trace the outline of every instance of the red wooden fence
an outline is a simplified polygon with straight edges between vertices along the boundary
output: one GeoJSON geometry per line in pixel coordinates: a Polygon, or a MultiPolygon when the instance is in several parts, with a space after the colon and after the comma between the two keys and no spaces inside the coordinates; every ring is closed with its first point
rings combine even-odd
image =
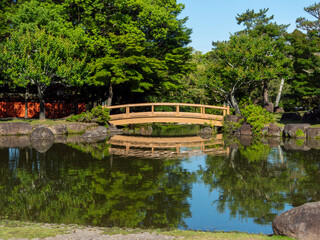
{"type": "MultiPolygon", "coordinates": [[[[25,116],[25,102],[0,102],[0,117],[2,118],[9,117],[13,117],[24,118],[25,116]]],[[[73,113],[74,106],[70,103],[45,103],[46,113],[46,117],[49,118],[60,118],[68,116],[73,113]]],[[[28,118],[38,118],[39,114],[40,104],[35,102],[29,102],[28,105],[28,118]]],[[[83,103],[79,103],[78,106],[78,113],[84,112],[85,110],[85,104],[83,103]]]]}

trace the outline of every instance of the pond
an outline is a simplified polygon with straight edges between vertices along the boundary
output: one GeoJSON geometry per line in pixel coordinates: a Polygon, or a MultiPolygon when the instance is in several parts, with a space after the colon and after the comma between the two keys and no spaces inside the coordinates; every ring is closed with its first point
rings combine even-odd
{"type": "Polygon", "coordinates": [[[81,224],[85,225],[151,228],[174,228],[200,230],[237,231],[272,234],[271,223],[276,215],[295,206],[320,199],[320,144],[316,141],[285,141],[281,139],[261,140],[225,138],[221,135],[206,139],[197,136],[171,137],[167,138],[117,135],[99,142],[87,142],[77,137],[57,139],[55,143],[39,142],[34,143],[23,137],[0,137],[0,218],[50,223],[81,224]]]}

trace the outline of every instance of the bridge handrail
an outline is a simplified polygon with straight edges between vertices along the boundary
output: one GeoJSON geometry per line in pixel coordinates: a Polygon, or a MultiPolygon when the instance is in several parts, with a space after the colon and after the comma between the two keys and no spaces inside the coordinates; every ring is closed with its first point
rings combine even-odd
{"type": "Polygon", "coordinates": [[[174,106],[178,107],[182,106],[191,107],[197,107],[204,108],[215,109],[224,110],[222,115],[229,114],[230,109],[229,106],[222,106],[224,107],[208,105],[198,104],[180,103],[138,103],[136,104],[129,104],[121,105],[107,106],[105,105],[102,107],[110,109],[126,108],[137,107],[143,107],[152,106],[150,107],[157,106],[174,106]]]}

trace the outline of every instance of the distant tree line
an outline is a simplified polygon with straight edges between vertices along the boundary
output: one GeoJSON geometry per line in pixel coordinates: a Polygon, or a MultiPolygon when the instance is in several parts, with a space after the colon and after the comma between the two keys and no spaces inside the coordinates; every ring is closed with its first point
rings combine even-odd
{"type": "Polygon", "coordinates": [[[0,2],[0,92],[23,92],[27,103],[35,95],[40,105],[40,118],[45,118],[45,102],[48,98],[53,99],[63,98],[73,102],[84,101],[88,103],[89,108],[102,103],[108,105],[135,102],[185,102],[209,104],[228,103],[239,115],[243,105],[250,103],[259,104],[272,111],[276,107],[283,106],[287,111],[299,106],[311,108],[319,104],[320,97],[319,64],[319,18],[320,2],[304,9],[316,19],[312,22],[304,18],[297,19],[297,29],[292,33],[287,32],[288,25],[279,25],[273,21],[273,16],[267,17],[268,9],[262,9],[258,12],[250,10],[236,16],[236,20],[244,29],[231,35],[228,41],[214,42],[212,51],[205,54],[194,51],[189,47],[191,30],[186,27],[187,18],[178,18],[184,7],[176,1],[147,0],[143,1],[133,0],[8,0],[0,2]]]}

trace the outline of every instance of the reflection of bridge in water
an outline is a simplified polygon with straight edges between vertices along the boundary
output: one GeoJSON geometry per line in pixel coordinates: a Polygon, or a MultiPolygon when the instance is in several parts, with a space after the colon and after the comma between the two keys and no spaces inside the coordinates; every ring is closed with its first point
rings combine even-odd
{"type": "Polygon", "coordinates": [[[222,135],[217,135],[216,137],[209,139],[204,139],[198,136],[186,137],[142,137],[134,136],[116,135],[111,137],[108,141],[111,145],[109,150],[110,154],[126,156],[148,157],[155,158],[166,158],[181,157],[189,155],[199,155],[203,154],[222,155],[229,155],[229,148],[225,148],[222,138],[222,135]]]}

